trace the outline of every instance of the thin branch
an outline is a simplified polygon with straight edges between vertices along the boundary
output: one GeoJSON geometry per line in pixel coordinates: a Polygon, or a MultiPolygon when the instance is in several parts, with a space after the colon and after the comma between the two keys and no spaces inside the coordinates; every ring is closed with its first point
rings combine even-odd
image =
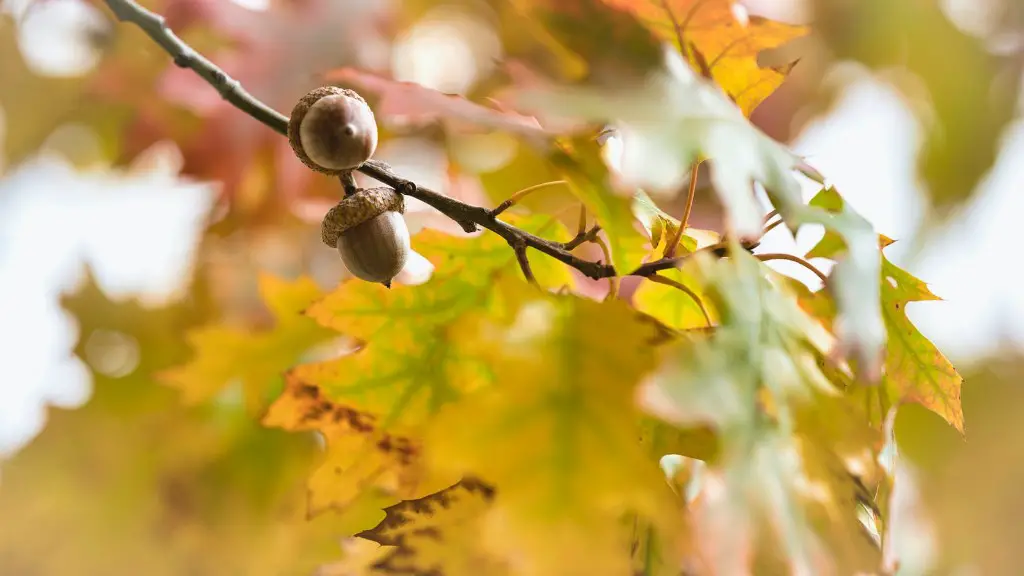
{"type": "Polygon", "coordinates": [[[193,49],[168,28],[163,17],[144,8],[132,0],[105,0],[107,4],[119,21],[134,23],[172,57],[176,66],[192,70],[220,93],[221,97],[234,106],[282,135],[287,135],[288,118],[260,101],[247,92],[238,81],[232,78],[221,69],[193,49]]]}
{"type": "Polygon", "coordinates": [[[517,192],[490,211],[490,216],[495,217],[513,206],[524,197],[538,190],[549,187],[562,184],[568,184],[563,180],[557,180],[546,182],[528,187],[517,192]]]}
{"type": "Polygon", "coordinates": [[[701,299],[693,290],[679,282],[667,277],[657,274],[653,274],[647,277],[648,280],[675,288],[687,294],[698,306],[705,319],[707,326],[712,326],[712,321],[701,299]]]}
{"type": "Polygon", "coordinates": [[[527,245],[520,243],[513,246],[514,251],[518,262],[523,272],[525,279],[532,284],[536,285],[537,281],[531,268],[527,253],[527,245]]]}
{"type": "Polygon", "coordinates": [[[692,210],[694,201],[696,184],[700,164],[699,160],[695,160],[691,168],[687,199],[683,214],[678,228],[666,248],[664,256],[668,258],[674,256],[676,249],[686,229],[692,210]]]}
{"type": "Polygon", "coordinates": [[[827,276],[813,265],[799,256],[783,253],[767,253],[755,255],[760,261],[785,260],[797,263],[801,265],[812,272],[821,280],[823,284],[827,283],[827,276]]]}
{"type": "Polygon", "coordinates": [[[589,242],[594,242],[601,229],[600,225],[594,225],[591,229],[580,232],[573,238],[566,242],[561,244],[562,248],[570,251],[584,243],[589,242]]]}
{"type": "Polygon", "coordinates": [[[766,226],[761,233],[762,237],[775,228],[783,223],[783,220],[779,219],[766,226]]]}
{"type": "MultiPolygon", "coordinates": [[[[617,272],[610,262],[610,255],[607,244],[597,235],[598,227],[592,228],[586,235],[587,241],[597,242],[605,252],[604,262],[593,262],[576,257],[562,244],[541,238],[497,219],[495,214],[482,207],[470,205],[416,184],[398,175],[385,162],[370,160],[357,168],[360,172],[395,189],[399,193],[418,199],[449,217],[470,233],[481,227],[496,233],[513,247],[522,246],[534,249],[577,269],[586,276],[595,279],[610,278],[613,284],[613,295],[617,287],[617,272]]],[[[133,0],[104,0],[119,21],[134,24],[172,57],[175,65],[192,70],[214,88],[229,103],[281,135],[287,135],[288,117],[274,110],[247,92],[240,83],[193,49],[168,28],[163,17],[144,8],[133,0]]],[[[648,276],[660,270],[676,267],[685,257],[664,259],[645,264],[632,271],[631,275],[648,276]]],[[[698,0],[682,24],[683,29],[702,0],[698,0]]],[[[709,247],[713,254],[724,254],[722,246],[709,247]]]]}
{"type": "Polygon", "coordinates": [[[778,209],[774,209],[765,215],[762,221],[762,225],[767,225],[774,217],[778,216],[778,209]]]}
{"type": "Polygon", "coordinates": [[[587,216],[587,212],[585,204],[581,203],[580,210],[579,220],[577,232],[577,236],[584,235],[586,230],[587,216]]]}
{"type": "MultiPolygon", "coordinates": [[[[616,298],[618,294],[619,282],[619,278],[615,276],[608,277],[609,285],[609,291],[606,296],[606,300],[612,300],[616,298]]],[[[607,243],[601,237],[595,237],[594,241],[602,250],[605,260],[609,262],[611,261],[611,252],[607,243]]]]}

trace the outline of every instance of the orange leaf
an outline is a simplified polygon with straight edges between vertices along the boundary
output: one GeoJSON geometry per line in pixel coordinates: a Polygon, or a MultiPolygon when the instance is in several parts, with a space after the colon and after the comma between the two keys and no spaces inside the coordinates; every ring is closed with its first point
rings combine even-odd
{"type": "Polygon", "coordinates": [[[762,51],[779,46],[808,32],[807,28],[747,15],[733,0],[602,0],[608,5],[631,13],[661,39],[675,43],[697,70],[710,74],[747,116],[781,84],[789,69],[760,68],[756,57],[762,51]]]}

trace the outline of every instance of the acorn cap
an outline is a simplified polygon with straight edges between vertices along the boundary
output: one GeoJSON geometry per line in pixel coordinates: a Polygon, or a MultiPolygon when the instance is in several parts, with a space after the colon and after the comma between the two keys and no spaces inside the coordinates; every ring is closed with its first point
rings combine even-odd
{"type": "Polygon", "coordinates": [[[290,145],[296,155],[304,165],[315,171],[331,175],[336,175],[346,171],[327,168],[316,163],[308,156],[303,147],[301,140],[300,126],[307,113],[315,103],[326,96],[343,95],[366,104],[366,100],[355,91],[335,86],[324,86],[312,90],[302,97],[293,109],[289,118],[287,133],[290,145]]]}
{"type": "Polygon", "coordinates": [[[366,189],[360,189],[355,194],[345,197],[335,206],[330,209],[323,219],[322,224],[322,241],[329,247],[336,248],[338,237],[347,230],[374,218],[388,211],[404,213],[404,197],[387,186],[366,189]]]}

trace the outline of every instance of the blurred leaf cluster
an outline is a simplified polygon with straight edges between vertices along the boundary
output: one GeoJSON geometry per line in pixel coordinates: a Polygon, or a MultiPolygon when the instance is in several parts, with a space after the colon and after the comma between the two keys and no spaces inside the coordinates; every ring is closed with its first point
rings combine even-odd
{"type": "MultiPolygon", "coordinates": [[[[186,292],[163,306],[112,298],[90,276],[62,303],[79,324],[75,354],[91,363],[94,394],[80,410],[51,410],[45,432],[1,467],[0,572],[15,574],[798,574],[911,573],[965,569],[1008,574],[1021,568],[1011,540],[1017,526],[1014,391],[1020,360],[977,365],[961,406],[962,376],[909,320],[905,306],[938,299],[924,283],[885,258],[887,244],[821,175],[755,124],[763,110],[778,110],[787,76],[844,59],[891,72],[928,121],[919,167],[936,210],[965,202],[996,157],[1001,131],[1018,112],[1021,62],[981,36],[957,28],[935,2],[812,2],[813,27],[754,16],[734,0],[537,0],[379,3],[366,0],[278,0],[259,10],[228,0],[151,0],[142,4],[164,15],[169,27],[271,107],[285,112],[308,90],[326,82],[357,88],[375,109],[382,139],[377,155],[415,182],[488,209],[513,196],[518,202],[499,218],[585,258],[614,264],[620,275],[596,281],[535,250],[527,253],[533,284],[506,238],[470,232],[412,199],[406,213],[420,267],[387,288],[354,280],[319,239],[319,220],[342,192],[337,181],[304,169],[281,136],[230,105],[189,70],[178,68],[137,27],[116,24],[102,1],[54,0],[92,11],[80,45],[98,59],[85,73],[59,75],[34,68],[25,43],[43,2],[28,2],[0,13],[0,102],[5,172],[43,154],[57,155],[81,171],[120,171],[162,142],[180,153],[180,178],[218,183],[186,292]],[[758,253],[757,240],[777,225],[796,231],[823,226],[824,238],[806,255],[784,255],[825,278],[811,288],[765,263],[781,255],[758,253]],[[103,369],[96,341],[133,341],[139,361],[123,374],[103,369]],[[644,278],[625,273],[658,261],[664,269],[644,278]]],[[[1020,32],[1022,12],[1008,1],[989,36],[1020,32]]],[[[809,99],[819,108],[825,88],[815,86],[809,99]]]]}

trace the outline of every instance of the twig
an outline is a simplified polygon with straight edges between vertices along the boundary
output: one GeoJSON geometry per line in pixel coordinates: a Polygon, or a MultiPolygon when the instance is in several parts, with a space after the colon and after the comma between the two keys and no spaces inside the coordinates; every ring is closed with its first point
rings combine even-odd
{"type": "Polygon", "coordinates": [[[536,285],[537,281],[532,271],[527,254],[527,246],[521,243],[513,246],[514,251],[518,262],[523,272],[525,279],[532,284],[536,285]]]}
{"type": "Polygon", "coordinates": [[[824,285],[828,281],[827,276],[812,264],[802,258],[794,255],[783,253],[767,253],[755,255],[760,261],[781,260],[785,260],[797,263],[814,273],[822,282],[824,285]]]}
{"type": "Polygon", "coordinates": [[[658,274],[653,274],[647,277],[651,281],[675,288],[687,294],[698,306],[703,315],[708,327],[712,327],[712,321],[701,299],[693,290],[679,282],[658,274]]]}
{"type": "Polygon", "coordinates": [[[601,229],[599,225],[594,225],[591,229],[580,232],[578,232],[576,236],[567,242],[561,244],[562,248],[570,251],[586,242],[593,242],[597,236],[601,229]]]}
{"type": "Polygon", "coordinates": [[[775,228],[783,223],[783,220],[779,219],[766,226],[761,233],[762,237],[775,228]]]}
{"type": "MultiPolygon", "coordinates": [[[[619,280],[618,276],[608,276],[609,284],[609,291],[606,296],[606,300],[612,300],[616,298],[618,294],[619,280]]],[[[611,261],[611,252],[607,243],[601,237],[595,237],[593,241],[601,248],[606,261],[611,261]]]]}
{"type": "Polygon", "coordinates": [[[683,214],[678,228],[664,251],[664,256],[668,258],[674,256],[676,249],[686,229],[692,210],[694,201],[696,184],[700,164],[699,160],[695,160],[691,168],[687,199],[683,214]]]}
{"type": "Polygon", "coordinates": [[[513,206],[524,197],[533,192],[548,187],[568,183],[563,180],[556,180],[554,181],[546,182],[528,187],[517,192],[490,211],[490,216],[495,217],[513,206]]]}
{"type": "Polygon", "coordinates": [[[587,216],[587,212],[585,204],[581,203],[579,219],[578,223],[577,236],[580,236],[584,234],[586,230],[587,216]]]}
{"type": "MultiPolygon", "coordinates": [[[[396,174],[388,164],[371,159],[358,168],[360,172],[395,189],[399,193],[418,199],[452,219],[468,232],[475,232],[478,226],[496,233],[513,247],[522,246],[534,249],[577,269],[586,276],[594,279],[611,278],[613,284],[612,295],[616,290],[618,273],[610,263],[610,250],[597,233],[601,229],[596,226],[586,233],[586,240],[598,243],[606,253],[604,261],[593,262],[576,257],[562,244],[541,238],[497,219],[493,213],[485,208],[468,204],[423,187],[396,174]]],[[[281,135],[287,135],[288,118],[265,104],[246,91],[240,83],[193,49],[168,28],[163,17],[142,7],[134,0],[104,0],[119,21],[134,24],[172,57],[175,65],[192,70],[214,88],[229,103],[281,135]]],[[[639,266],[630,275],[649,276],[660,270],[676,267],[688,256],[673,258],[665,258],[639,266]]],[[[723,255],[725,250],[721,244],[705,248],[715,255],[723,255]]],[[[749,250],[756,242],[743,246],[749,250]]],[[[693,9],[683,24],[684,29],[693,9]]]]}

